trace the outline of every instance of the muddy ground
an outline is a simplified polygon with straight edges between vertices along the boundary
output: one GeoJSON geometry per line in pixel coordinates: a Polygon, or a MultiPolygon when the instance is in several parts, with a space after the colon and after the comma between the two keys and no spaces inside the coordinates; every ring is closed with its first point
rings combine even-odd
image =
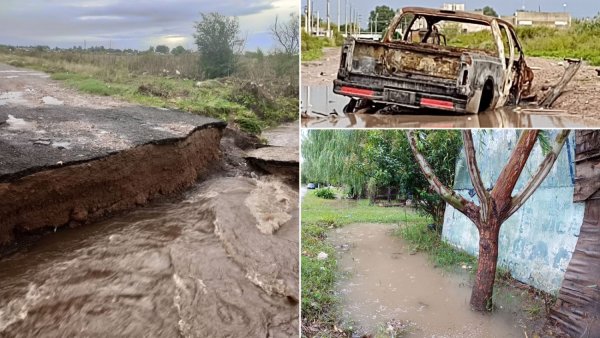
{"type": "MultiPolygon", "coordinates": [[[[551,117],[564,117],[570,119],[586,118],[585,124],[600,124],[600,112],[597,108],[600,104],[600,78],[595,70],[599,68],[584,63],[563,94],[554,104],[552,109],[566,111],[562,113],[553,113],[551,117]]],[[[324,55],[322,60],[302,62],[301,76],[302,86],[332,86],[332,82],[336,78],[339,65],[340,51],[339,47],[324,49],[324,55]]],[[[532,92],[536,92],[543,87],[555,84],[561,77],[564,72],[566,61],[533,57],[526,57],[528,65],[533,68],[535,78],[532,92]]],[[[471,127],[469,122],[465,122],[465,127],[471,127]]]]}
{"type": "Polygon", "coordinates": [[[523,310],[527,297],[520,298],[518,292],[496,287],[495,300],[496,308],[492,314],[483,314],[472,311],[469,304],[472,285],[472,280],[468,272],[472,267],[454,273],[436,267],[421,253],[415,253],[405,241],[394,235],[395,226],[383,224],[353,224],[332,231],[328,237],[337,250],[340,274],[336,289],[341,299],[342,315],[344,328],[352,327],[353,336],[359,337],[363,335],[385,336],[420,337],[497,337],[532,337],[534,332],[542,327],[545,318],[542,314],[534,315],[523,310]]]}

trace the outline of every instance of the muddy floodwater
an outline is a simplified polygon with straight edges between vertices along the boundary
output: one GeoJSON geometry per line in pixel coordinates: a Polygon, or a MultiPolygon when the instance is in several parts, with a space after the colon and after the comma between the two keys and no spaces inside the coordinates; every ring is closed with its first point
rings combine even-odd
{"type": "MultiPolygon", "coordinates": [[[[145,207],[96,223],[74,228],[61,228],[37,238],[25,238],[16,251],[0,256],[0,337],[108,337],[294,337],[298,335],[299,268],[298,253],[298,186],[274,175],[256,174],[241,158],[242,151],[230,145],[233,141],[227,138],[222,145],[227,165],[220,171],[189,189],[182,195],[156,201],[145,207]]],[[[297,122],[267,131],[263,136],[271,144],[289,144],[297,141],[297,122]]]]}
{"type": "Polygon", "coordinates": [[[385,332],[386,322],[394,320],[409,323],[407,337],[523,337],[528,328],[528,323],[513,311],[504,306],[491,314],[481,314],[471,311],[469,304],[471,288],[466,274],[445,273],[440,269],[434,268],[424,255],[411,253],[407,244],[402,240],[392,235],[395,226],[380,224],[353,224],[331,232],[329,237],[338,250],[339,257],[339,267],[343,276],[338,283],[337,290],[342,300],[343,316],[347,324],[353,326],[357,335],[385,332]]]}
{"type": "Polygon", "coordinates": [[[303,86],[301,93],[301,113],[306,113],[310,117],[302,119],[302,126],[306,128],[569,128],[600,127],[600,120],[593,118],[587,119],[580,116],[550,110],[546,112],[530,112],[527,107],[505,107],[480,113],[476,115],[462,115],[450,113],[425,111],[416,113],[402,113],[390,115],[384,114],[366,114],[356,113],[344,114],[343,109],[350,99],[333,93],[332,86],[322,85],[324,86],[303,86]]]}
{"type": "Polygon", "coordinates": [[[0,336],[13,337],[133,336],[142,337],[292,336],[297,335],[298,322],[297,297],[298,293],[297,208],[298,194],[290,187],[275,180],[238,177],[221,177],[209,180],[188,191],[181,200],[159,203],[94,225],[59,231],[0,261],[0,336]]]}

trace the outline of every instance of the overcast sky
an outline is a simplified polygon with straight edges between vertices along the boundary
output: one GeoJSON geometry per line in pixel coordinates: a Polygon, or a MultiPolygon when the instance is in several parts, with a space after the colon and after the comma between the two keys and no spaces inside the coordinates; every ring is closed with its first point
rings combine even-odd
{"type": "Polygon", "coordinates": [[[21,45],[45,45],[63,47],[82,46],[86,39],[88,47],[94,45],[124,49],[129,48],[144,50],[152,45],[165,44],[172,48],[182,44],[185,48],[196,49],[193,41],[194,23],[200,19],[199,13],[217,12],[229,16],[238,16],[242,33],[247,39],[246,48],[254,51],[257,47],[268,49],[275,46],[267,28],[275,21],[276,16],[287,20],[289,14],[298,12],[298,0],[127,0],[0,0],[0,44],[21,45]]]}
{"type": "MultiPolygon", "coordinates": [[[[341,23],[344,24],[344,4],[346,1],[349,7],[351,3],[353,7],[357,8],[362,17],[361,26],[365,28],[368,24],[369,13],[378,5],[386,5],[396,10],[402,7],[413,6],[440,8],[443,3],[465,3],[467,10],[472,10],[478,8],[482,8],[487,5],[495,9],[499,15],[511,15],[524,4],[526,10],[538,10],[552,12],[563,12],[565,3],[567,5],[566,9],[575,17],[581,18],[586,17],[594,17],[600,10],[600,0],[473,0],[459,1],[421,0],[417,1],[413,0],[378,0],[374,1],[352,0],[340,0],[341,23]]],[[[337,23],[337,12],[338,0],[330,0],[330,7],[331,12],[330,16],[333,23],[337,23]]],[[[326,15],[326,0],[314,0],[314,4],[315,10],[319,10],[321,16],[326,15]]],[[[302,13],[303,12],[308,0],[302,0],[302,13]]]]}

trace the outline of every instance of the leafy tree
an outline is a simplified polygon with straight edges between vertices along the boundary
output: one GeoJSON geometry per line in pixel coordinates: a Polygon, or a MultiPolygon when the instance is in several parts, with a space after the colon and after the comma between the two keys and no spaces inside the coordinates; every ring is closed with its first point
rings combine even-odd
{"type": "Polygon", "coordinates": [[[491,192],[485,189],[477,162],[476,155],[472,134],[470,130],[463,130],[462,134],[468,170],[475,191],[479,200],[479,204],[467,200],[452,190],[438,178],[433,166],[428,161],[422,153],[426,146],[420,140],[419,133],[411,130],[406,132],[412,151],[421,170],[434,191],[438,194],[449,204],[469,218],[475,225],[479,232],[479,250],[478,267],[475,283],[473,287],[470,303],[475,310],[484,311],[492,309],[492,298],[498,255],[499,232],[503,223],[520,208],[541,184],[553,166],[569,134],[569,130],[561,130],[557,132],[553,145],[550,148],[549,141],[542,137],[539,130],[523,130],[508,161],[504,166],[491,192]],[[523,189],[513,197],[512,192],[539,137],[540,144],[548,153],[523,189]]]}
{"type": "Polygon", "coordinates": [[[186,50],[183,46],[179,45],[171,50],[171,53],[175,55],[180,55],[186,53],[186,50]]]}
{"type": "Polygon", "coordinates": [[[271,33],[275,40],[279,45],[283,49],[284,53],[291,55],[295,55],[299,53],[299,22],[298,15],[291,13],[288,21],[284,23],[280,23],[277,16],[275,22],[270,28],[271,33]]]}
{"type": "Polygon", "coordinates": [[[377,32],[381,32],[386,29],[391,21],[395,15],[395,11],[391,8],[385,5],[380,6],[376,6],[375,9],[370,12],[369,21],[374,23],[376,19],[377,21],[375,26],[377,32]]]}
{"type": "Polygon", "coordinates": [[[200,62],[201,68],[207,78],[215,78],[229,75],[235,71],[237,62],[237,54],[243,49],[243,41],[240,37],[239,22],[237,17],[227,17],[217,13],[201,13],[202,20],[195,24],[196,33],[194,35],[200,56],[200,62]]]}
{"type": "Polygon", "coordinates": [[[490,6],[486,6],[482,9],[477,9],[474,11],[482,11],[484,15],[492,16],[494,17],[498,17],[498,15],[496,11],[491,7],[490,6]]]}
{"type": "MultiPolygon", "coordinates": [[[[410,146],[403,131],[388,130],[350,131],[317,130],[309,132],[302,144],[303,163],[302,172],[304,182],[323,182],[345,187],[350,197],[358,197],[367,194],[372,195],[381,189],[392,188],[399,189],[404,196],[411,197],[417,210],[432,217],[437,226],[443,224],[443,218],[446,202],[430,188],[428,182],[421,172],[411,153],[410,146]]],[[[431,163],[435,163],[435,172],[446,185],[453,186],[455,165],[462,143],[462,139],[458,131],[424,131],[422,141],[430,149],[425,156],[431,163]]],[[[441,226],[436,227],[441,231],[441,226]]]]}
{"type": "Polygon", "coordinates": [[[168,54],[170,49],[169,48],[168,46],[164,45],[159,45],[155,47],[155,52],[158,53],[168,54]]]}
{"type": "Polygon", "coordinates": [[[156,52],[155,51],[155,48],[152,46],[150,46],[148,50],[147,51],[147,52],[152,53],[156,52]]]}

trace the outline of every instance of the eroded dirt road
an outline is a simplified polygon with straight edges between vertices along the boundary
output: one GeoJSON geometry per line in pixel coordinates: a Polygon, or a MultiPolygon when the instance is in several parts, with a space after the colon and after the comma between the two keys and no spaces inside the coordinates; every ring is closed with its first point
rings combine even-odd
{"type": "MultiPolygon", "coordinates": [[[[507,107],[474,115],[461,115],[424,112],[417,114],[405,114],[389,115],[343,114],[342,109],[349,99],[334,94],[331,87],[339,66],[339,48],[325,48],[323,60],[303,62],[301,68],[303,90],[302,95],[303,112],[308,111],[312,118],[303,118],[303,127],[319,128],[324,127],[344,128],[351,127],[449,128],[529,128],[565,128],[600,127],[600,112],[596,107],[600,105],[600,77],[592,66],[583,64],[563,94],[554,104],[551,112],[534,112],[526,110],[536,107],[507,107]],[[318,117],[319,114],[329,115],[335,109],[337,116],[329,117],[318,117]],[[317,114],[311,114],[308,106],[317,114]],[[307,97],[309,91],[314,93],[307,97]]],[[[564,73],[566,62],[533,57],[527,57],[528,64],[533,70],[535,76],[533,92],[556,83],[564,73]]]]}
{"type": "Polygon", "coordinates": [[[531,332],[530,322],[515,310],[497,302],[498,308],[493,314],[481,314],[471,311],[469,304],[471,289],[467,276],[449,273],[434,268],[424,255],[411,253],[406,243],[402,240],[392,235],[393,226],[382,224],[352,224],[331,232],[329,238],[337,249],[339,257],[339,267],[344,276],[338,281],[337,290],[342,300],[343,315],[348,325],[352,325],[358,338],[363,334],[385,333],[389,321],[404,322],[406,337],[523,337],[525,332],[531,332]]]}

